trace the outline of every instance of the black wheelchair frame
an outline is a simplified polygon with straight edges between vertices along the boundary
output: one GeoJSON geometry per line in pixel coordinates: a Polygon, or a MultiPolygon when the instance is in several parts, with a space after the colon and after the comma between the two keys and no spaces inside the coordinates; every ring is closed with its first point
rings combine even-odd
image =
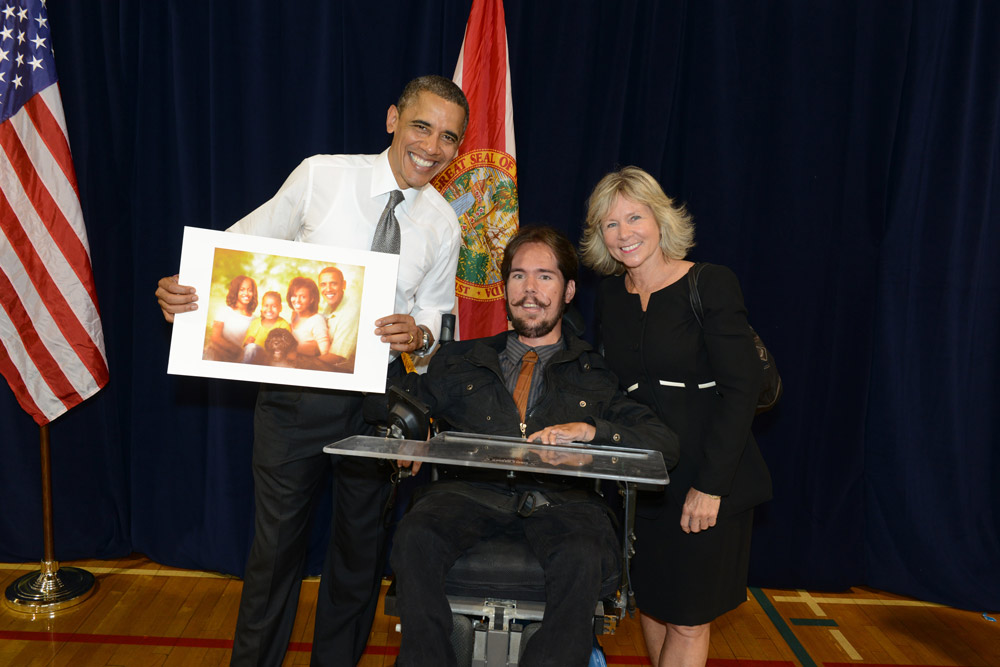
{"type": "MultiPolygon", "coordinates": [[[[449,572],[446,582],[446,592],[454,620],[451,642],[461,667],[513,667],[518,665],[524,649],[543,617],[545,608],[544,572],[526,542],[502,535],[479,544],[462,555],[449,572]]],[[[594,635],[613,634],[622,618],[635,612],[635,601],[629,574],[629,563],[635,552],[634,524],[637,489],[635,482],[615,482],[621,502],[619,525],[621,544],[621,573],[605,582],[594,612],[594,635]]],[[[389,419],[386,436],[421,440],[427,438],[433,428],[428,421],[428,409],[413,397],[396,388],[389,388],[389,419]]],[[[386,616],[398,616],[394,581],[385,598],[386,616]]],[[[599,482],[595,479],[595,487],[602,496],[599,482]]]]}

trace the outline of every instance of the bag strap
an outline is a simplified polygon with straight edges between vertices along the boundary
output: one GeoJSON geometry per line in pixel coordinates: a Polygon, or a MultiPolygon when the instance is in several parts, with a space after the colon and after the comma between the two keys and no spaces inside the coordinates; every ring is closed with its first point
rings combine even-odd
{"type": "Polygon", "coordinates": [[[689,298],[692,310],[699,325],[703,327],[704,312],[697,284],[698,277],[706,263],[696,263],[691,268],[687,274],[689,289],[689,298]]]}

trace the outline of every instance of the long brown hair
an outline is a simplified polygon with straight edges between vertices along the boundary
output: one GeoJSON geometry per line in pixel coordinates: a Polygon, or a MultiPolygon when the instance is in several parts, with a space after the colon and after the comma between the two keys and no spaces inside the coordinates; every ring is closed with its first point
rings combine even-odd
{"type": "MultiPolygon", "coordinates": [[[[312,279],[301,276],[297,276],[290,281],[286,296],[287,301],[291,306],[292,296],[299,288],[306,288],[311,297],[310,312],[304,313],[301,317],[309,317],[317,313],[319,308],[319,298],[320,300],[319,290],[316,284],[312,279]]],[[[298,313],[293,309],[293,317],[299,317],[298,313]]]]}
{"type": "Polygon", "coordinates": [[[226,299],[226,303],[230,308],[237,309],[238,293],[244,281],[250,280],[252,288],[252,298],[248,306],[250,315],[254,312],[258,303],[258,295],[256,283],[252,278],[244,275],[239,275],[233,279],[230,283],[226,299]]]}

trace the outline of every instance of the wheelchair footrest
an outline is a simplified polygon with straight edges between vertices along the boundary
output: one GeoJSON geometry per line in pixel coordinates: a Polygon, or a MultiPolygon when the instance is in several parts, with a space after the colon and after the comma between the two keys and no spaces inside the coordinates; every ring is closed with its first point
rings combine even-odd
{"type": "Polygon", "coordinates": [[[600,616],[595,616],[594,623],[594,631],[595,635],[610,635],[616,632],[619,619],[616,615],[606,615],[600,616]]]}
{"type": "Polygon", "coordinates": [[[614,634],[620,621],[624,616],[624,610],[623,597],[619,596],[615,598],[606,598],[598,602],[595,612],[594,625],[594,629],[595,635],[610,634],[614,634]]]}
{"type": "Polygon", "coordinates": [[[511,622],[506,610],[502,605],[493,608],[493,614],[486,616],[484,621],[478,621],[473,624],[474,634],[470,667],[516,667],[527,643],[532,635],[542,626],[539,622],[526,624],[511,622]]]}
{"type": "Polygon", "coordinates": [[[491,628],[506,629],[512,621],[540,621],[544,614],[545,605],[541,602],[519,601],[504,599],[477,597],[448,596],[448,600],[453,613],[477,617],[488,618],[491,628]],[[499,612],[500,618],[496,620],[499,612]]]}

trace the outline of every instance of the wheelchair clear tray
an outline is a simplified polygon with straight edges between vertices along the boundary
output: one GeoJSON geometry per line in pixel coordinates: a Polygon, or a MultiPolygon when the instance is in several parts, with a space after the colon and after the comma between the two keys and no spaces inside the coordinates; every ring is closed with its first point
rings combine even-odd
{"type": "Polygon", "coordinates": [[[572,443],[565,445],[543,445],[518,438],[451,432],[444,432],[427,441],[423,441],[356,435],[323,447],[325,453],[397,460],[414,461],[580,477],[595,478],[665,485],[669,480],[661,452],[650,450],[588,445],[584,443],[572,443]]]}

